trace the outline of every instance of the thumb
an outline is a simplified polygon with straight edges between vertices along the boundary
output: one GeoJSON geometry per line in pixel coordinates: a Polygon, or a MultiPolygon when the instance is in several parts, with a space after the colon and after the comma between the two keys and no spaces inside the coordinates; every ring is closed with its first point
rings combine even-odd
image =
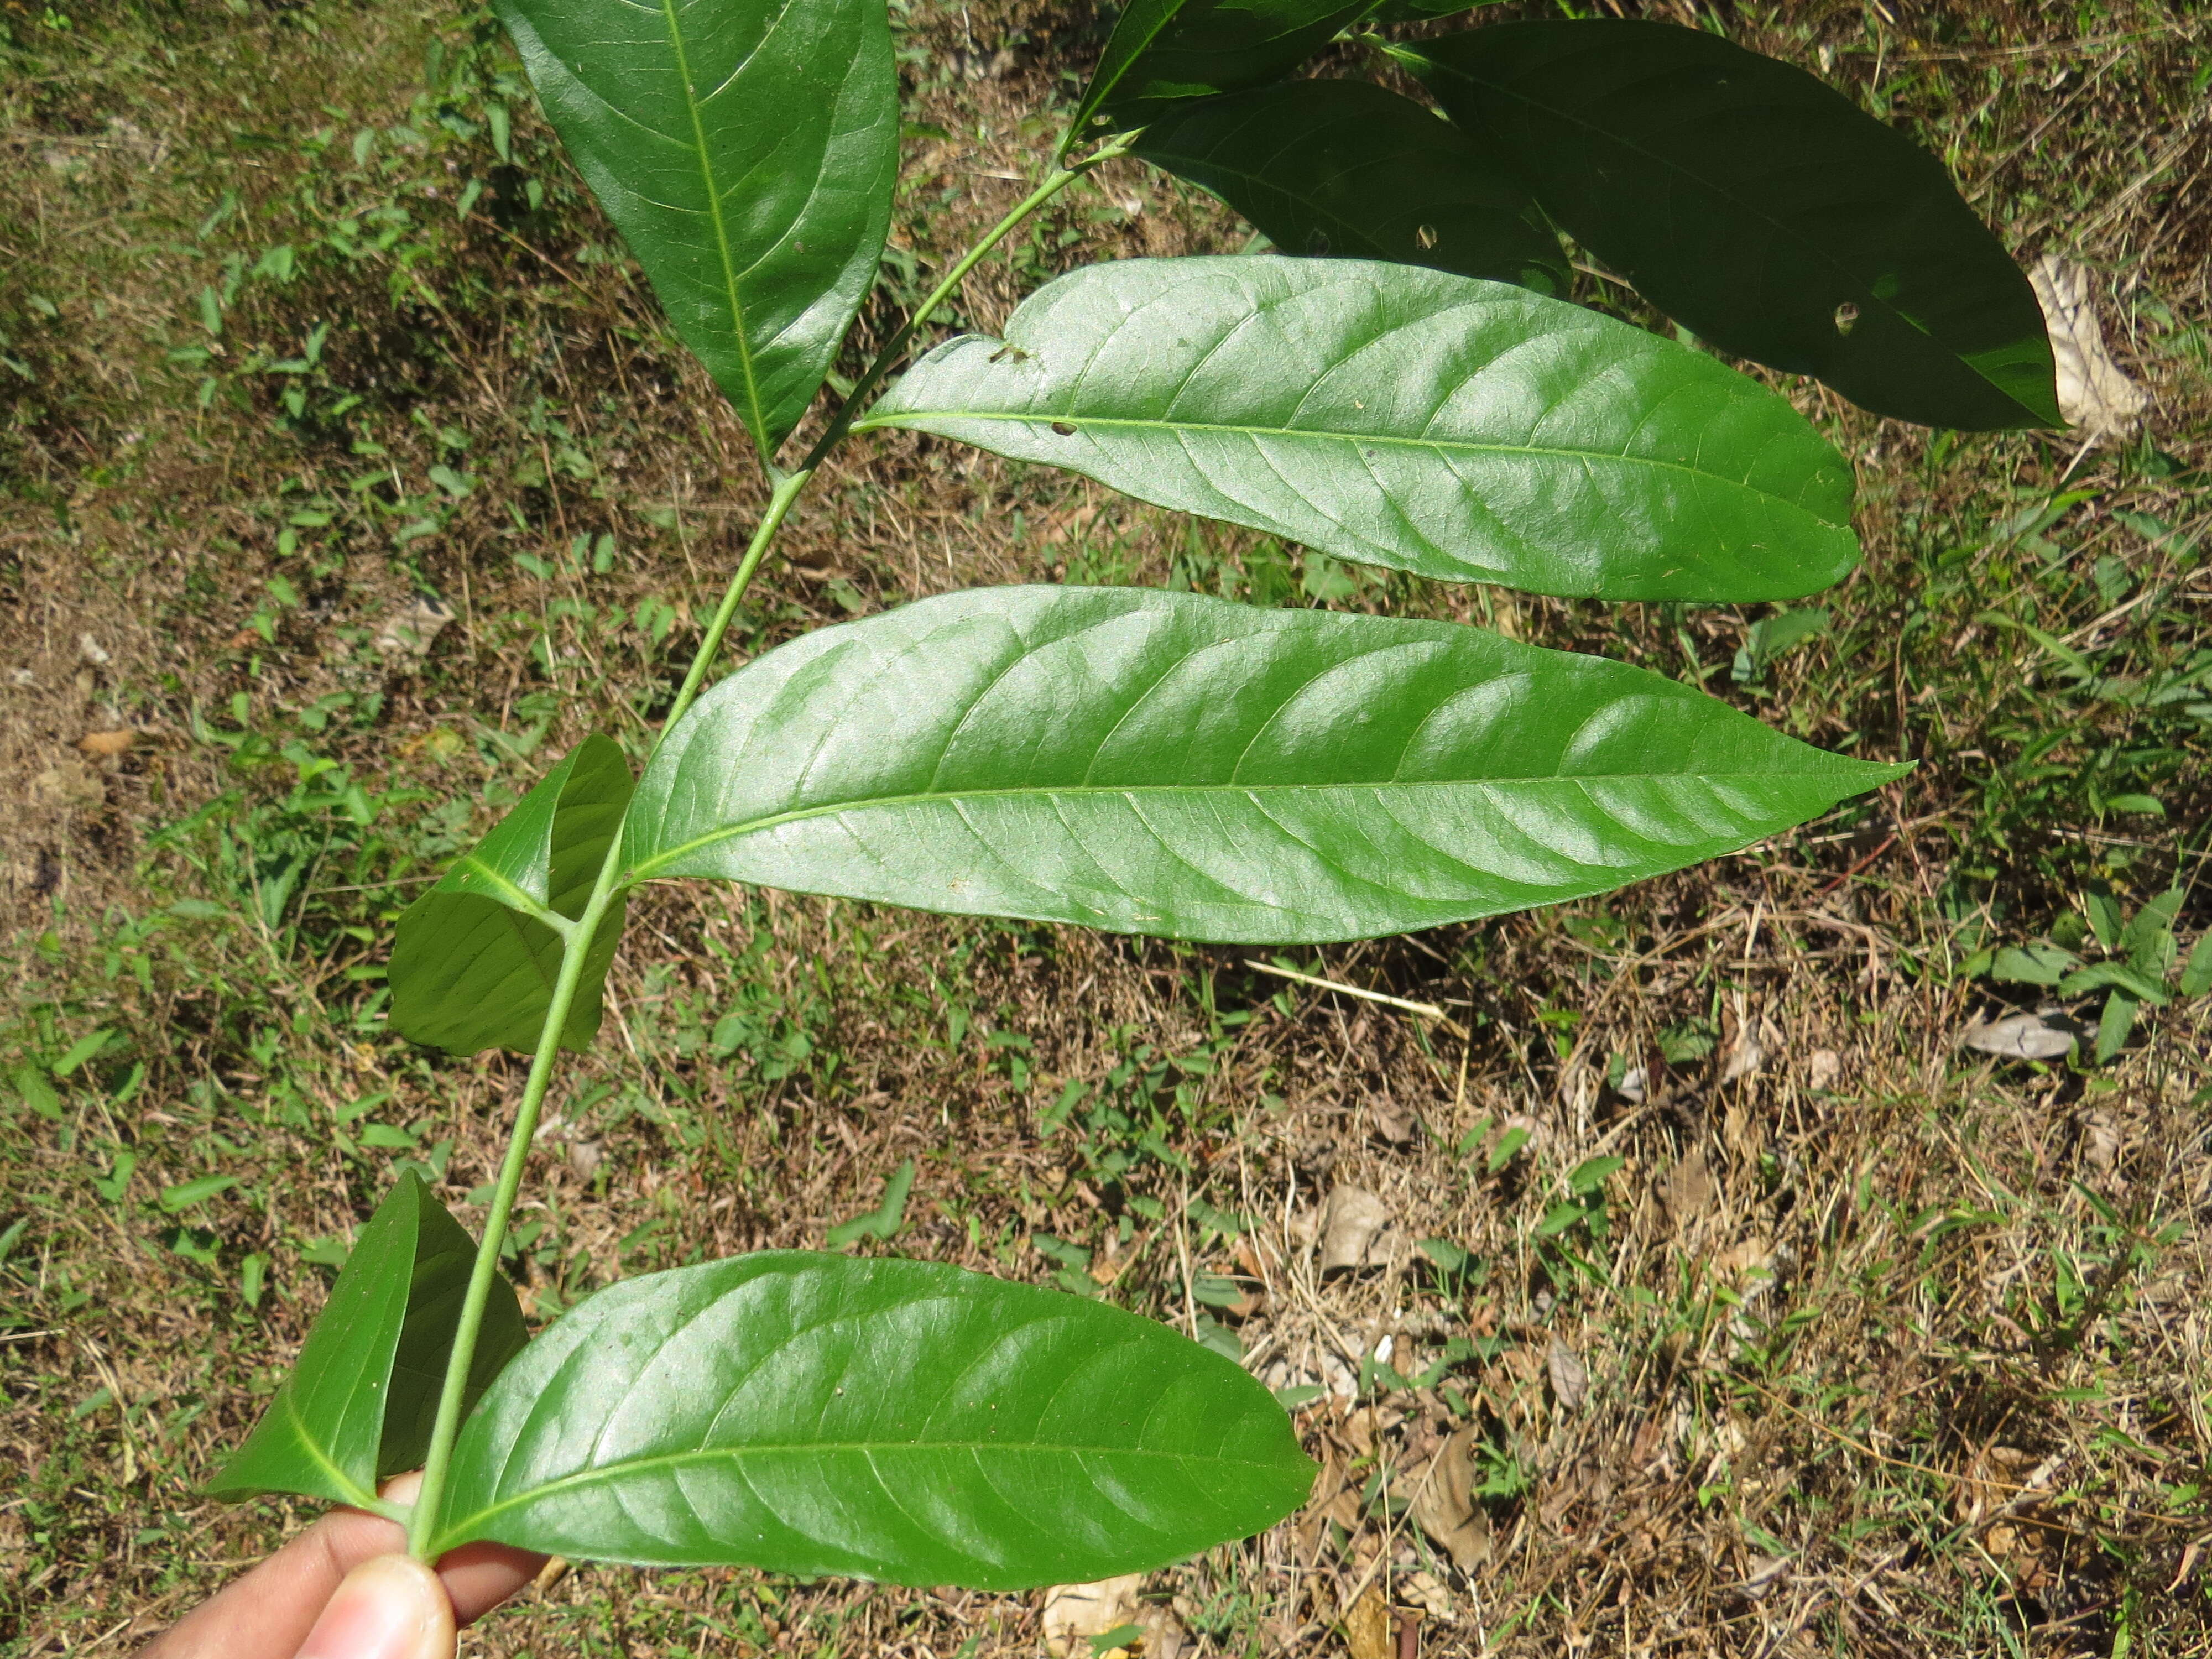
{"type": "Polygon", "coordinates": [[[434,1571],[402,1554],[374,1557],[353,1569],[338,1585],[299,1650],[298,1659],[453,1659],[457,1646],[452,1602],[434,1571]]]}

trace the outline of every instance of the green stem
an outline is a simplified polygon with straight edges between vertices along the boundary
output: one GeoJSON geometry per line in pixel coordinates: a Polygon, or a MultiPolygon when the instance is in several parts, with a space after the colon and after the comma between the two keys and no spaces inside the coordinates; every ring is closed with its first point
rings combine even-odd
{"type": "Polygon", "coordinates": [[[901,357],[909,342],[970,272],[1010,233],[1077,179],[1104,162],[1126,154],[1140,135],[1141,129],[1117,135],[1095,152],[1072,164],[1061,164],[959,259],[876,355],[803,461],[802,471],[811,472],[847,434],[860,407],[901,357]]]}
{"type": "MultiPolygon", "coordinates": [[[[504,1241],[565,1029],[597,932],[617,896],[623,838],[617,834],[609,848],[586,907],[572,926],[563,927],[562,962],[484,1224],[453,1339],[418,1494],[408,1519],[410,1553],[428,1562],[442,1514],[447,1481],[474,1354],[504,1241]]],[[[1029,216],[1091,168],[1126,152],[1137,134],[1119,136],[1081,161],[1060,167],[959,260],[878,353],[796,471],[772,474],[775,486],[738,570],[734,573],[697,648],[653,747],[674,728],[694,703],[743,598],[790,509],[830,451],[847,436],[857,411],[899,360],[911,339],[980,261],[1029,216]]]]}

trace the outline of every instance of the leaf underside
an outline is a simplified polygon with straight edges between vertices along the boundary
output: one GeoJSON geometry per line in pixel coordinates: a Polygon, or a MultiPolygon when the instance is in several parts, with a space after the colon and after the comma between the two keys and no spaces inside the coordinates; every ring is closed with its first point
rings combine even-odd
{"type": "MultiPolygon", "coordinates": [[[[476,1247],[465,1232],[411,1171],[404,1175],[364,1227],[297,1359],[258,1426],[207,1487],[215,1497],[238,1498],[278,1491],[360,1505],[373,1498],[378,1479],[421,1463],[476,1247]]],[[[512,1287],[495,1279],[464,1403],[472,1403],[527,1339],[512,1287]]]]}
{"type": "Polygon", "coordinates": [[[804,415],[873,278],[887,228],[897,160],[899,96],[884,0],[499,0],[498,10],[568,152],[650,279],[673,328],[738,409],[765,459],[804,415]]]}
{"type": "Polygon", "coordinates": [[[1099,131],[1140,127],[1187,100],[1266,84],[1288,73],[1374,7],[1376,0],[1132,0],[1118,18],[1069,130],[1072,143],[1099,131]]]}
{"type": "Polygon", "coordinates": [[[917,429],[1080,472],[1147,501],[1250,526],[1348,560],[1553,594],[1618,599],[1748,601],[1793,598],[1831,586],[1856,563],[1849,465],[1785,400],[1701,353],[1581,307],[1510,287],[1404,265],[1349,259],[1198,258],[1122,262],[1079,269],[1038,289],[1009,318],[1004,341],[963,336],[930,351],[857,424],[917,429]]]}
{"type": "Polygon", "coordinates": [[[1146,127],[1134,153],[1218,196],[1287,254],[1387,260],[1512,283],[1547,295],[1565,295],[1571,278],[1558,236],[1516,176],[1459,131],[1418,104],[1370,82],[1323,79],[1298,81],[1174,106],[1146,127]]]}
{"type": "MultiPolygon", "coordinates": [[[[549,917],[573,922],[581,914],[629,801],[633,781],[618,746],[594,734],[572,751],[400,919],[389,970],[392,1029],[411,1039],[465,1054],[497,1046],[527,1053],[535,1048],[561,965],[562,937],[549,917]]],[[[621,934],[625,908],[617,901],[598,930],[563,1033],[563,1048],[586,1048],[602,1018],[602,985],[621,934]]]]}
{"type": "Polygon", "coordinates": [[[675,1565],[739,1562],[777,1571],[1008,1589],[1142,1571],[1267,1527],[1305,1499],[1314,1474],[1280,1407],[1241,1369],[1158,1325],[1108,1305],[928,1263],[789,1253],[751,1255],[646,1276],[599,1291],[543,1335],[492,1389],[458,1443],[439,1552],[480,1538],[586,1559],[675,1565]]]}
{"type": "Polygon", "coordinates": [[[2045,320],[2029,283],[1929,153],[1809,74],[1694,28],[1637,20],[1500,24],[1415,44],[1421,76],[1454,119],[1510,156],[1554,220],[1665,313],[1723,349],[1787,371],[1815,375],[1869,410],[1933,426],[1972,429],[2061,424],[2045,320]]]}
{"type": "Polygon", "coordinates": [[[1188,593],[1038,586],[954,593],[807,635],[757,659],[705,696],[668,737],[640,785],[623,852],[629,878],[708,876],[955,913],[1001,915],[1195,939],[1257,942],[1319,941],[1392,933],[1595,893],[1736,848],[1810,817],[1899,771],[1814,750],[1677,682],[1615,662],[1534,648],[1456,624],[1243,606],[1188,593]]]}

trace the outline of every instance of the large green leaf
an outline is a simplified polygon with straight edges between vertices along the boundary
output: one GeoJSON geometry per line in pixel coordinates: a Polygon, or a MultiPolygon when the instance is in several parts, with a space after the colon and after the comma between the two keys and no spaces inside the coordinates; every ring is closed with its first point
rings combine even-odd
{"type": "Polygon", "coordinates": [[[1726,852],[1802,821],[1899,771],[1808,749],[1691,688],[1626,665],[1531,647],[1451,623],[1243,606],[1184,592],[1039,586],[957,592],[804,636],[757,659],[706,695],[668,737],[640,784],[623,852],[634,876],[712,876],[951,912],[1004,915],[1204,940],[1315,941],[1391,933],[1598,892],[1726,852]]]}
{"type": "Polygon", "coordinates": [[[1626,276],[1652,303],[1723,348],[1779,368],[1818,376],[1868,410],[1926,424],[1972,429],[2060,423],[2045,325],[2030,284],[1928,153],[1808,74],[1691,27],[1611,20],[1497,25],[1412,46],[1421,75],[1454,118],[1512,157],[1546,208],[1576,240],[1626,276]]]}
{"type": "Polygon", "coordinates": [[[1131,0],[1118,18],[1069,130],[1071,144],[1096,131],[1141,126],[1182,101],[1265,84],[1287,73],[1372,9],[1378,0],[1131,0]]]}
{"type": "Polygon", "coordinates": [[[884,0],[498,0],[498,9],[570,155],[652,281],[674,329],[735,404],[765,458],[804,415],[872,280],[886,231],[897,161],[898,93],[884,0]]]}
{"type": "Polygon", "coordinates": [[[1583,308],[1500,284],[1369,260],[1207,258],[1127,262],[1081,268],[1036,292],[1007,321],[1005,341],[963,336],[930,351],[859,422],[935,432],[1016,458],[1069,467],[1145,500],[1252,526],[1346,559],[1551,593],[1626,599],[1779,600],[1830,586],[1855,563],[1849,465],[1785,400],[1703,354],[1583,308]]]}
{"type": "Polygon", "coordinates": [[[1103,1304],[933,1264],[793,1253],[753,1255],[647,1276],[601,1291],[545,1333],[499,1381],[459,1437],[438,1550],[481,1538],[584,1559],[665,1565],[743,1563],[776,1571],[1006,1589],[1146,1570],[1270,1526],[1305,1498],[1315,1471],[1267,1390],[1231,1363],[1152,1322],[1103,1304]]]}
{"type": "MultiPolygon", "coordinates": [[[[411,1039],[466,1054],[500,1046],[526,1052],[535,1048],[561,964],[563,926],[580,916],[629,799],[633,780],[619,748],[596,734],[574,750],[429,890],[401,915],[389,969],[392,1029],[411,1039]]],[[[623,908],[617,902],[599,929],[562,1037],[564,1048],[587,1048],[601,1021],[603,982],[622,929],[623,908]]]]}
{"type": "Polygon", "coordinates": [[[1136,147],[1136,154],[1214,192],[1288,253],[1389,260],[1514,283],[1548,295],[1565,294],[1571,278],[1558,236],[1516,176],[1455,128],[1418,104],[1370,82],[1307,79],[1176,106],[1153,120],[1136,147]]]}
{"type": "MultiPolygon", "coordinates": [[[[418,1465],[424,1455],[476,1246],[412,1171],[405,1174],[364,1227],[293,1369],[252,1435],[209,1485],[211,1494],[231,1498],[280,1491],[357,1504],[370,1502],[380,1478],[418,1465]]],[[[473,1403],[527,1340],[513,1289],[502,1279],[495,1279],[471,1365],[466,1402],[473,1403]]]]}

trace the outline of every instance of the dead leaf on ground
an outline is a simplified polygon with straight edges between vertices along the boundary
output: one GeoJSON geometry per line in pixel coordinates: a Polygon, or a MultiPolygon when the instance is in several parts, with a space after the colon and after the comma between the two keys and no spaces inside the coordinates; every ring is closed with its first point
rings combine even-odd
{"type": "MultiPolygon", "coordinates": [[[[1410,1477],[1414,1489],[1410,1511],[1417,1524],[1449,1554],[1460,1571],[1471,1574],[1490,1559],[1492,1541],[1488,1517],[1473,1503],[1476,1433],[1473,1428],[1461,1428],[1447,1438],[1428,1465],[1410,1477]]],[[[1442,1617],[1449,1612],[1448,1601],[1445,1607],[1429,1607],[1442,1617]]]]}
{"type": "Polygon", "coordinates": [[[1135,1654],[1145,1659],[1176,1659],[1189,1644],[1189,1638],[1170,1609],[1141,1600],[1144,1574],[1130,1574],[1092,1583],[1059,1586],[1046,1591],[1041,1621],[1048,1650],[1063,1659],[1092,1659],[1093,1639],[1133,1626],[1139,1634],[1122,1644],[1103,1650],[1104,1654],[1135,1654]]]}
{"type": "Polygon", "coordinates": [[[1418,1115],[1412,1106],[1386,1098],[1375,1106],[1373,1115],[1376,1131],[1382,1139],[1392,1146],[1402,1147],[1412,1143],[1418,1124],[1418,1115]]]}
{"type": "Polygon", "coordinates": [[[1761,1600],[1788,1579],[1792,1558],[1785,1556],[1759,1556],[1753,1558],[1747,1575],[1739,1588],[1741,1594],[1752,1600],[1761,1600]]]}
{"type": "Polygon", "coordinates": [[[2067,1055],[2077,1041],[2077,1030],[2057,1010],[2040,1010],[2032,1013],[2017,1014],[1993,1022],[1976,1021],[1963,1030],[1958,1041],[1966,1048],[2003,1058],[2026,1060],[2054,1060],[2067,1055]]]}
{"type": "Polygon", "coordinates": [[[80,659],[86,664],[94,666],[106,666],[112,661],[111,653],[100,644],[91,633],[80,633],[78,641],[80,659]]]}
{"type": "Polygon", "coordinates": [[[1818,1091],[1832,1088],[1841,1076],[1843,1066],[1841,1056],[1833,1050],[1822,1048],[1813,1050],[1807,1059],[1807,1085],[1809,1089],[1818,1091]]]}
{"type": "Polygon", "coordinates": [[[1587,1400],[1589,1384],[1588,1371],[1580,1356],[1560,1339],[1553,1337],[1547,1356],[1547,1368],[1555,1397],[1563,1411],[1578,1411],[1587,1400]]]}
{"type": "Polygon", "coordinates": [[[2092,295],[2090,273],[2084,266],[2047,253],[2030,270],[2029,277],[2045,315],[2055,361],[2058,402],[2065,420],[2094,439],[2126,435],[2139,423],[2149,404],[2149,395],[2119,368],[2109,353],[2092,295]]]}
{"type": "Polygon", "coordinates": [[[1371,1583],[1345,1614],[1343,1623],[1346,1641],[1352,1659],[1396,1659],[1389,1608],[1380,1588],[1371,1583]]]}
{"type": "Polygon", "coordinates": [[[1320,1270],[1324,1274],[1388,1265],[1391,1214],[1381,1199],[1370,1191],[1352,1186],[1338,1186],[1329,1192],[1320,1226],[1320,1270]]]}
{"type": "Polygon", "coordinates": [[[1718,1191],[1702,1148],[1693,1147],[1676,1161],[1663,1182],[1662,1197],[1670,1222],[1679,1231],[1711,1206],[1718,1191]]]}
{"type": "Polygon", "coordinates": [[[2115,1167],[2121,1148],[2120,1134],[2116,1122],[2111,1113],[2094,1109],[2081,1119],[2083,1157],[2094,1170],[2108,1173],[2115,1167]]]}
{"type": "Polygon", "coordinates": [[[112,757],[125,752],[139,739],[140,735],[135,729],[127,727],[116,730],[86,733],[74,746],[85,754],[99,757],[112,757]]]}
{"type": "Polygon", "coordinates": [[[1755,1023],[1747,1021],[1742,1024],[1725,1060],[1720,1079],[1723,1084],[1735,1083],[1761,1072],[1783,1042],[1782,1033],[1764,1018],[1755,1023]]]}
{"type": "Polygon", "coordinates": [[[374,642],[375,651],[403,672],[425,661],[436,636],[454,619],[455,612],[438,599],[419,597],[407,605],[388,615],[380,623],[374,642]]]}

